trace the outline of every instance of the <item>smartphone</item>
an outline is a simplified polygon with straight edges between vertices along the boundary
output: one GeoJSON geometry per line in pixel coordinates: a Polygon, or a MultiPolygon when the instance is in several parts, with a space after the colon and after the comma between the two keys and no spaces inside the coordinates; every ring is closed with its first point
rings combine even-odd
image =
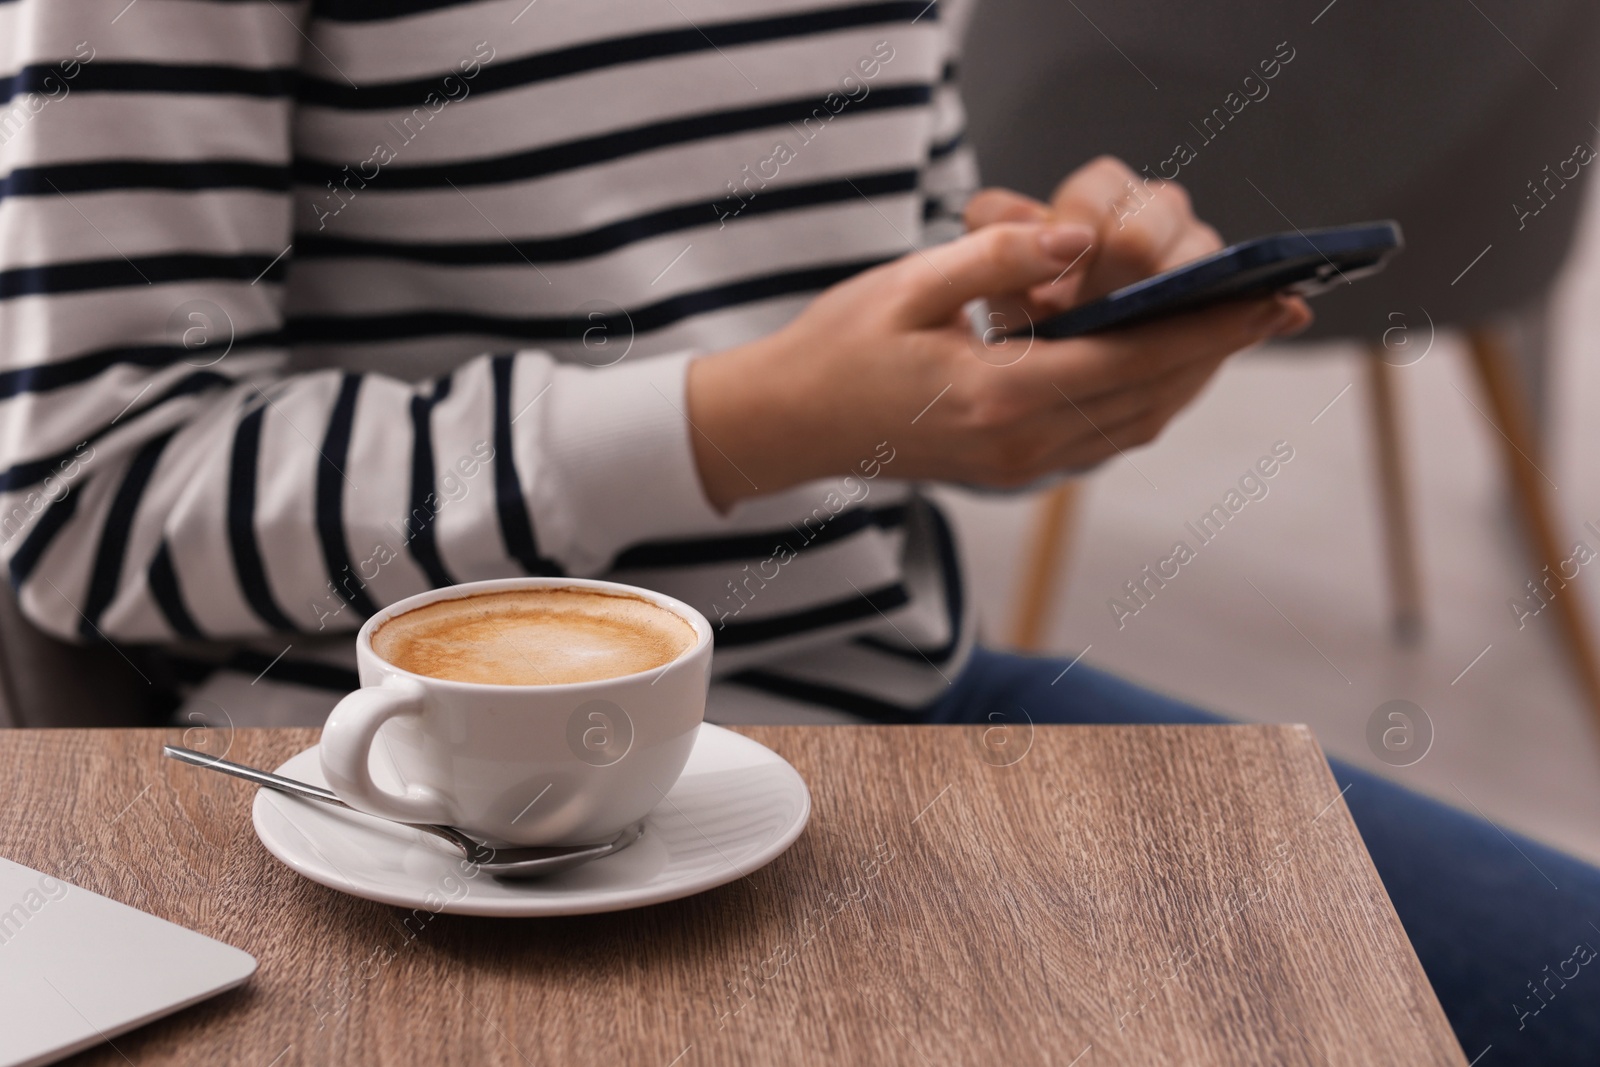
{"type": "Polygon", "coordinates": [[[1404,245],[1399,223],[1388,220],[1266,236],[1231,246],[1206,257],[1140,281],[1033,325],[1032,336],[1062,339],[1140,323],[1229,301],[1283,291],[1311,297],[1335,287],[1379,272],[1404,245]]]}

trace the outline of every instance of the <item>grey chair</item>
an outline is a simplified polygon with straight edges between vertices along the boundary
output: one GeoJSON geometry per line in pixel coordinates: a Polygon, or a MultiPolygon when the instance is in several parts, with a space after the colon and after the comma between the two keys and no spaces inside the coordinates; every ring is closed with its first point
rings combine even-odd
{"type": "MultiPolygon", "coordinates": [[[[1381,277],[1321,297],[1309,340],[1344,338],[1366,341],[1371,351],[1369,382],[1395,627],[1403,639],[1421,631],[1422,603],[1400,431],[1395,367],[1409,358],[1385,332],[1403,324],[1412,338],[1431,326],[1464,330],[1537,568],[1564,559],[1538,465],[1538,417],[1547,394],[1543,345],[1546,296],[1568,253],[1592,159],[1576,145],[1599,147],[1600,4],[1575,0],[1516,6],[1506,0],[1425,0],[1379,5],[1337,0],[1292,5],[1246,0],[1197,5],[1141,0],[984,0],[969,28],[962,71],[971,135],[985,180],[1045,198],[1058,178],[1096,154],[1114,153],[1138,170],[1175,174],[1226,238],[1388,217],[1402,221],[1409,247],[1381,277]]],[[[1045,497],[1025,570],[1012,637],[1022,647],[1036,646],[1059,580],[1075,496],[1070,485],[1045,497]]],[[[1600,670],[1576,596],[1553,601],[1579,685],[1600,717],[1600,670]]]]}

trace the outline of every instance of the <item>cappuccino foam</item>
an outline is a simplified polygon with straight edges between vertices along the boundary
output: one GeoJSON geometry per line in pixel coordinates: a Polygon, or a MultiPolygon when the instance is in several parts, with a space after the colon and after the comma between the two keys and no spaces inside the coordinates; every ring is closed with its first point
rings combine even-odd
{"type": "Polygon", "coordinates": [[[580,588],[537,588],[475,595],[435,602],[386,620],[373,634],[372,647],[381,659],[412,673],[448,680],[499,685],[565,684],[614,678],[666,665],[695,645],[698,636],[693,626],[677,614],[641,598],[580,588]]]}

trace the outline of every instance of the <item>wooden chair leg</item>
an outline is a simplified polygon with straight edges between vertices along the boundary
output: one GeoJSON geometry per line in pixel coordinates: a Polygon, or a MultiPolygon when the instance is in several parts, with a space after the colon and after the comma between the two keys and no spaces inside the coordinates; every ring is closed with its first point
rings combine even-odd
{"type": "Polygon", "coordinates": [[[1407,470],[1401,435],[1394,368],[1383,357],[1385,349],[1375,345],[1368,354],[1369,392],[1391,599],[1393,628],[1397,640],[1405,644],[1415,643],[1421,635],[1423,622],[1422,596],[1407,470]]]}
{"type": "Polygon", "coordinates": [[[1017,589],[1017,610],[1013,621],[1011,645],[1020,651],[1031,652],[1040,650],[1049,615],[1059,593],[1069,555],[1069,541],[1081,490],[1081,482],[1071,479],[1045,492],[1039,502],[1017,589]]]}
{"type": "MultiPolygon", "coordinates": [[[[1502,336],[1492,328],[1482,327],[1469,331],[1469,345],[1473,365],[1500,433],[1500,442],[1516,504],[1536,558],[1533,563],[1559,576],[1565,555],[1560,547],[1553,512],[1545,490],[1545,476],[1537,465],[1540,451],[1521,386],[1513,369],[1511,352],[1502,336]]],[[[1596,722],[1600,727],[1600,667],[1597,662],[1590,628],[1577,591],[1562,591],[1551,603],[1578,682],[1596,722]]]]}

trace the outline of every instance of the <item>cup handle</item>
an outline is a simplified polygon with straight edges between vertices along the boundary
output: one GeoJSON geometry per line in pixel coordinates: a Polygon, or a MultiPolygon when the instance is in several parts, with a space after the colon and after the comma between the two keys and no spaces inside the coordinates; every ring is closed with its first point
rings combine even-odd
{"type": "Polygon", "coordinates": [[[442,797],[434,789],[419,785],[408,786],[404,794],[393,794],[376,786],[369,772],[369,755],[377,731],[386,721],[400,715],[421,713],[424,695],[423,687],[413,680],[391,676],[378,686],[368,686],[353,691],[340,700],[325,723],[319,745],[322,768],[330,788],[352,808],[377,816],[409,823],[447,823],[452,818],[442,797]]]}

